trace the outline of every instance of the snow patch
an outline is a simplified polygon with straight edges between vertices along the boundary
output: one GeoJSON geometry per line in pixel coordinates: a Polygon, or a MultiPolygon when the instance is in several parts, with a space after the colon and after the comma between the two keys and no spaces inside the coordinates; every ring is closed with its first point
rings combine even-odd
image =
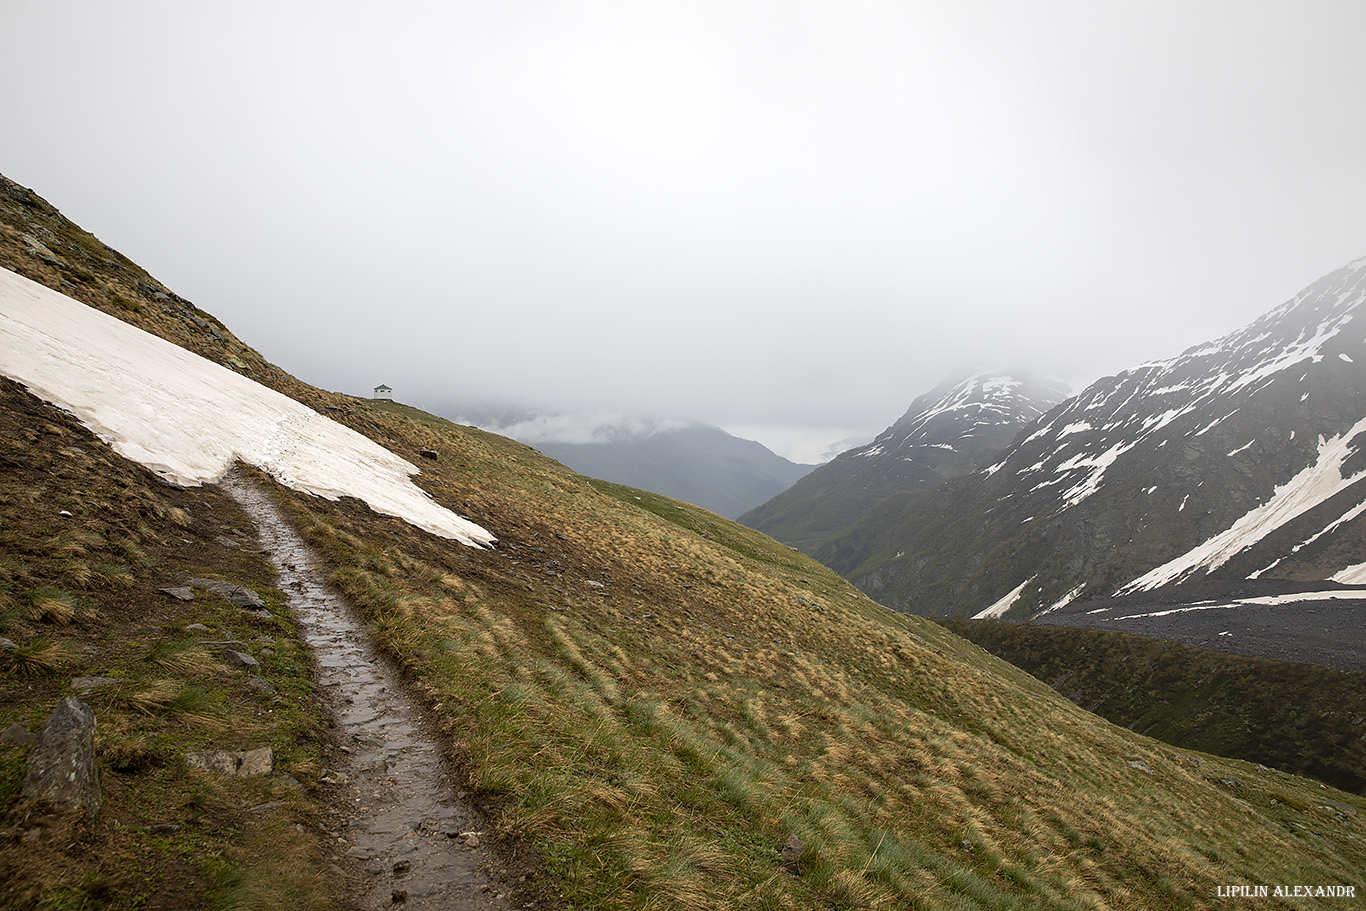
{"type": "Polygon", "coordinates": [[[1036,577],[1030,577],[995,603],[976,614],[971,618],[976,620],[985,619],[996,619],[1005,614],[1020,596],[1024,590],[1036,577]]]}
{"type": "Polygon", "coordinates": [[[1317,460],[1275,490],[1267,502],[1251,510],[1229,528],[1182,555],[1150,571],[1119,589],[1117,595],[1152,589],[1190,575],[1199,569],[1212,572],[1236,554],[1260,541],[1265,536],[1350,486],[1356,477],[1343,477],[1342,466],[1352,453],[1349,443],[1356,435],[1366,430],[1366,417],[1346,432],[1327,441],[1320,435],[1317,460]]]}
{"type": "Polygon", "coordinates": [[[196,486],[219,479],[238,459],[258,467],[286,486],[331,500],[344,496],[358,497],[379,513],[399,517],[424,530],[479,548],[496,540],[486,530],[440,506],[410,480],[418,468],[356,432],[279,393],[167,341],[11,272],[0,268],[0,371],[71,413],[122,456],[138,462],[177,486],[196,486]]]}
{"type": "Polygon", "coordinates": [[[1357,592],[1334,590],[1294,593],[1286,595],[1255,597],[1226,602],[1204,603],[1151,612],[1112,617],[1107,619],[1117,621],[1146,618],[1162,617],[1192,611],[1217,610],[1251,606],[1284,606],[1306,601],[1366,601],[1366,592],[1357,592]]]}
{"type": "Polygon", "coordinates": [[[1082,582],[1067,593],[1063,597],[1035,615],[1036,618],[1043,615],[1066,606],[1074,601],[1081,593],[1085,588],[1087,583],[1082,582]]]}

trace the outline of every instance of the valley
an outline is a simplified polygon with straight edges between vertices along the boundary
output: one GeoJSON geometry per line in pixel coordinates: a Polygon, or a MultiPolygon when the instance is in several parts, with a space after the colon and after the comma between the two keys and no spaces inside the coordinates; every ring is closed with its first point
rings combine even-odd
{"type": "MultiPolygon", "coordinates": [[[[0,258],[10,290],[30,281],[174,345],[147,343],[129,369],[141,376],[235,375],[208,388],[230,428],[262,414],[271,389],[311,413],[267,419],[228,460],[257,465],[263,488],[361,617],[364,634],[396,667],[438,742],[454,784],[487,819],[493,878],[518,907],[573,909],[1215,908],[1228,885],[1302,883],[1335,891],[1315,905],[1352,908],[1366,858],[1361,796],[1242,760],[1176,748],[1112,724],[928,619],[878,605],[828,568],[763,534],[677,499],[581,476],[523,444],[409,408],[320,390],[272,365],[218,322],[71,223],[35,193],[5,182],[0,198],[0,258]],[[389,509],[353,459],[325,489],[295,472],[322,466],[304,445],[342,438],[390,466],[421,494],[389,509]]],[[[94,761],[104,800],[97,815],[48,804],[24,789],[30,742],[18,732],[0,746],[0,877],[11,907],[272,908],[374,906],[350,891],[338,839],[362,813],[335,774],[352,748],[329,724],[315,662],[281,586],[294,587],[262,554],[245,513],[220,487],[167,477],[168,458],[203,436],[174,434],[188,382],[153,402],[102,383],[96,397],[144,415],[132,433],[93,418],[81,399],[56,408],[28,390],[29,365],[7,324],[0,331],[4,400],[0,638],[0,730],[35,733],[67,694],[87,702],[95,713],[94,761]],[[201,751],[250,752],[270,747],[273,767],[236,778],[195,764],[201,751]],[[241,608],[215,591],[253,590],[264,606],[241,608]],[[190,587],[191,601],[163,591],[190,587]]],[[[52,326],[44,343],[69,353],[80,340],[52,326]]],[[[1301,907],[1294,899],[1268,895],[1265,907],[1301,907]]],[[[74,357],[58,378],[81,378],[74,357]]],[[[0,315],[22,309],[5,296],[0,315]]]]}

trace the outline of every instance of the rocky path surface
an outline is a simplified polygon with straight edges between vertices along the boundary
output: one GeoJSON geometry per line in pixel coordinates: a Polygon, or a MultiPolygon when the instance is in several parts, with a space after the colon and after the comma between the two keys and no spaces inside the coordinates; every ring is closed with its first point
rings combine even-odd
{"type": "Polygon", "coordinates": [[[353,811],[345,836],[344,854],[366,873],[355,886],[359,907],[489,911],[508,907],[503,887],[489,872],[497,867],[473,809],[463,804],[448,775],[436,739],[423,730],[420,709],[402,688],[397,670],[371,644],[369,635],[342,596],[325,583],[312,553],[268,495],[244,478],[231,474],[221,483],[255,521],[260,542],[277,568],[280,586],[316,660],[319,686],[337,721],[338,744],[350,762],[333,777],[345,784],[353,811]]]}

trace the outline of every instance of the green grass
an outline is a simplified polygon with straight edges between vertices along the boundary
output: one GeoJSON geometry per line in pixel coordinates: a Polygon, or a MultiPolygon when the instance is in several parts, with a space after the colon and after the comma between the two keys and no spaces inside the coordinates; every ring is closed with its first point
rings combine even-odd
{"type": "Polygon", "coordinates": [[[930,622],[880,609],[832,573],[782,545],[695,507],[617,485],[577,478],[515,444],[361,402],[356,423],[372,422],[386,438],[444,453],[418,477],[439,500],[472,503],[501,537],[496,552],[475,554],[396,529],[379,538],[362,512],[286,497],[315,542],[337,567],[336,580],[368,613],[379,639],[412,673],[455,744],[467,782],[493,801],[501,831],[533,842],[554,889],[576,908],[726,907],[731,908],[1056,908],[1213,906],[1216,884],[1229,881],[1351,881],[1364,854],[1348,830],[1327,854],[1308,832],[1329,820],[1311,801],[1318,784],[1206,755],[1187,763],[1174,751],[1087,714],[1036,681],[930,622]],[[777,850],[794,833],[806,845],[799,878],[782,870],[777,850]],[[1217,782],[1233,774],[1248,784],[1235,796],[1217,782]],[[1304,811],[1272,796],[1290,785],[1304,811]],[[1128,766],[1133,759],[1155,770],[1151,776],[1128,766]]]}
{"type": "Polygon", "coordinates": [[[1180,747],[1241,758],[1315,778],[1354,793],[1366,793],[1366,738],[1360,720],[1366,717],[1366,674],[1345,672],[1309,664],[1277,661],[1203,649],[1123,633],[996,622],[941,620],[942,624],[1059,688],[1066,696],[1116,723],[1180,747]]]}

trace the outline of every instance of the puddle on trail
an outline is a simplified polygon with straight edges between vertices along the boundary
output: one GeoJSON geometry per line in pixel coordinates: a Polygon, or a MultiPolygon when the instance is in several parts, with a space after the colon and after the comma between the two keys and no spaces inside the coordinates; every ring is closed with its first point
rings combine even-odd
{"type": "Polygon", "coordinates": [[[324,581],[310,549],[288,523],[272,499],[247,479],[231,474],[220,483],[255,521],[260,542],[279,572],[279,584],[315,658],[320,688],[336,719],[339,744],[350,751],[345,774],[353,811],[345,836],[351,847],[344,852],[366,871],[369,880],[357,886],[361,907],[487,911],[505,908],[501,886],[485,871],[492,858],[477,842],[486,837],[471,810],[460,803],[452,789],[437,742],[422,729],[418,707],[401,687],[397,671],[371,644],[370,637],[341,596],[324,581]],[[461,834],[475,832],[475,847],[461,834]]]}

